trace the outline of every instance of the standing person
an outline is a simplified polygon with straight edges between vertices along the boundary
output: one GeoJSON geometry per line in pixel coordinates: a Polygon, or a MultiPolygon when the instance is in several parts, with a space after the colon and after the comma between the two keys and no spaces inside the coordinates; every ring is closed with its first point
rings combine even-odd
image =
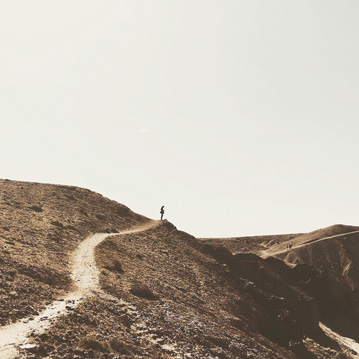
{"type": "Polygon", "coordinates": [[[161,218],[161,220],[163,220],[163,216],[165,211],[164,210],[164,206],[162,206],[160,210],[161,218]]]}

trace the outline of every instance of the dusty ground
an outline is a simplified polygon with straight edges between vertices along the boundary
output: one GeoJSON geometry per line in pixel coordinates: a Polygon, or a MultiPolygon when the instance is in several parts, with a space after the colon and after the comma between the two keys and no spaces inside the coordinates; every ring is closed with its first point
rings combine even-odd
{"type": "MultiPolygon", "coordinates": [[[[336,226],[306,234],[252,237],[228,240],[199,240],[178,230],[170,223],[164,222],[158,227],[136,233],[111,236],[98,245],[95,253],[100,275],[100,288],[77,305],[72,305],[43,332],[30,335],[30,347],[21,350],[21,358],[272,358],[285,359],[354,358],[356,353],[343,344],[351,342],[341,336],[356,337],[355,324],[359,317],[359,297],[357,291],[357,233],[358,227],[336,226]],[[322,329],[320,322],[339,332],[338,336],[322,329]],[[291,251],[286,251],[288,240],[296,245],[291,251]],[[276,257],[264,255],[264,251],[276,257]]],[[[71,256],[84,239],[96,233],[114,233],[145,224],[149,219],[132,212],[126,207],[87,190],[71,187],[6,181],[0,181],[2,222],[0,232],[0,322],[3,326],[25,317],[31,319],[55,299],[65,295],[75,287],[69,273],[72,267],[71,256]]]]}

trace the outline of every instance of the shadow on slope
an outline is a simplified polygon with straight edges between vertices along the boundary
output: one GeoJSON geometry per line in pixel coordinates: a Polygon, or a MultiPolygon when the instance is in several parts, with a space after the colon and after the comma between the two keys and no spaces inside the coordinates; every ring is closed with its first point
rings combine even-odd
{"type": "Polygon", "coordinates": [[[320,313],[321,320],[331,328],[342,335],[359,341],[359,330],[357,324],[359,320],[359,233],[348,233],[331,238],[321,241],[313,242],[303,247],[295,248],[291,251],[277,256],[288,263],[300,262],[303,266],[309,266],[317,271],[317,276],[306,279],[302,286],[309,295],[316,299],[320,313]]]}

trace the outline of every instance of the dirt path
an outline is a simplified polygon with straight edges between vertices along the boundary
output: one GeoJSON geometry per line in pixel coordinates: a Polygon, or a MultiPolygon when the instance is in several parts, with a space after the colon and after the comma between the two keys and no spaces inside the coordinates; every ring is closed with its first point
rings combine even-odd
{"type": "Polygon", "coordinates": [[[9,359],[16,358],[18,354],[18,348],[26,348],[31,351],[31,344],[27,344],[29,334],[33,332],[38,333],[43,332],[50,327],[56,318],[67,313],[75,307],[86,298],[93,295],[102,293],[99,283],[99,273],[95,261],[94,248],[108,236],[123,235],[131,233],[141,232],[159,225],[162,221],[150,221],[141,226],[128,230],[117,233],[109,234],[106,233],[96,234],[88,238],[81,243],[73,254],[72,259],[72,268],[71,277],[75,282],[77,287],[75,291],[69,293],[63,298],[55,301],[46,307],[44,311],[34,318],[25,318],[13,324],[0,328],[0,355],[1,359],[9,359]]]}
{"type": "MultiPolygon", "coordinates": [[[[268,258],[268,257],[289,252],[292,250],[306,246],[315,243],[330,239],[337,238],[348,235],[356,233],[359,233],[359,231],[352,231],[354,232],[349,232],[336,235],[322,238],[315,240],[309,240],[306,242],[298,245],[294,245],[291,249],[281,249],[276,251],[272,248],[267,250],[263,250],[260,255],[263,258],[268,258]]],[[[280,248],[281,248],[289,243],[293,242],[293,239],[292,241],[284,242],[280,244],[280,248]]]]}

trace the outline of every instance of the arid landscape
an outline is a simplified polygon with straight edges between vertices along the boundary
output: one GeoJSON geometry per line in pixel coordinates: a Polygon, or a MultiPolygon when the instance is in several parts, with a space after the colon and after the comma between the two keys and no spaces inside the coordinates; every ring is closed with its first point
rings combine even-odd
{"type": "Polygon", "coordinates": [[[199,239],[179,230],[171,222],[152,220],[134,212],[128,208],[87,189],[67,186],[0,180],[1,199],[0,252],[0,358],[106,359],[125,358],[168,358],[353,359],[359,357],[359,226],[335,225],[308,233],[248,237],[199,239]]]}

